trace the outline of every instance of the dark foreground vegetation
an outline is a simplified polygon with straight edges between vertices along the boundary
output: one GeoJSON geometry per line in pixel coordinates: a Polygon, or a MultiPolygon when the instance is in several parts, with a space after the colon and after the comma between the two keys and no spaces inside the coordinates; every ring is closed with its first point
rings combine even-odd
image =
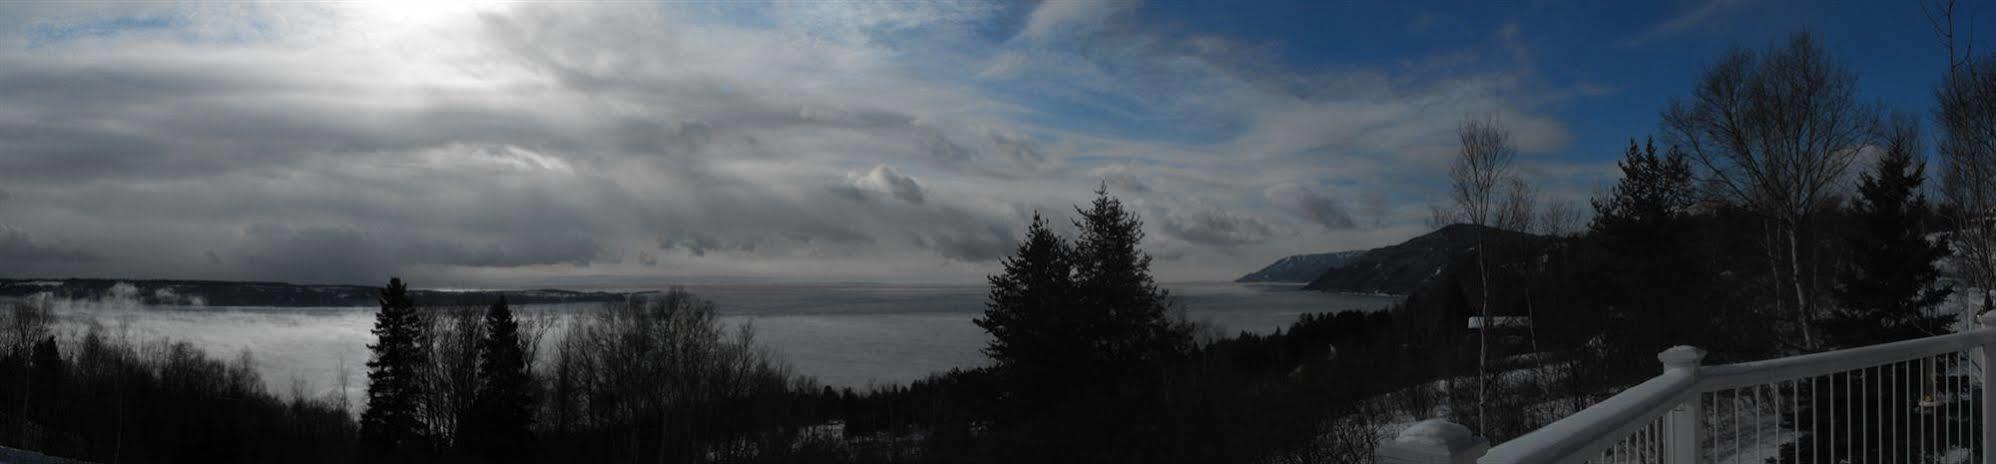
{"type": "Polygon", "coordinates": [[[268,392],[247,351],[229,363],[211,358],[194,346],[181,342],[131,340],[92,326],[79,337],[60,340],[54,332],[55,316],[47,299],[33,299],[13,304],[6,315],[0,346],[6,350],[0,361],[0,444],[75,459],[100,462],[350,462],[356,457],[356,426],[338,401],[308,399],[296,391],[288,399],[268,392]]]}
{"type": "MultiPolygon", "coordinates": [[[[1630,140],[1616,185],[1593,200],[1594,216],[1585,228],[1563,226],[1571,216],[1557,208],[1537,209],[1527,183],[1511,171],[1510,135],[1494,117],[1464,123],[1449,206],[1436,208],[1437,234],[1470,244],[1423,256],[1431,270],[1389,311],[1306,315],[1277,333],[1226,336],[1189,320],[1150,276],[1140,220],[1105,191],[1075,213],[1074,237],[1062,237],[1038,216],[991,281],[987,310],[974,322],[991,333],[991,365],[864,392],[829,388],[796,376],[755,344],[752,328],[719,325],[715,305],[679,290],[616,302],[557,326],[517,319],[503,299],[478,308],[422,302],[397,279],[380,291],[366,403],[355,419],[343,403],[266,393],[246,354],[231,364],[210,359],[184,344],[128,341],[94,329],[69,339],[51,334],[46,300],[24,300],[8,315],[0,372],[0,443],[83,459],[123,462],[1369,462],[1383,424],[1444,415],[1496,441],[1516,436],[1656,373],[1655,353],[1669,345],[1696,344],[1717,363],[1834,349],[1944,333],[1959,320],[1944,302],[1958,290],[1987,309],[1996,270],[1996,207],[1996,55],[1953,65],[1939,91],[1940,206],[1931,205],[1920,125],[1857,103],[1852,76],[1804,34],[1783,45],[1727,55],[1662,115],[1661,144],[1630,140]]],[[[1814,430],[1838,424],[1789,423],[1818,445],[1814,430]]]]}

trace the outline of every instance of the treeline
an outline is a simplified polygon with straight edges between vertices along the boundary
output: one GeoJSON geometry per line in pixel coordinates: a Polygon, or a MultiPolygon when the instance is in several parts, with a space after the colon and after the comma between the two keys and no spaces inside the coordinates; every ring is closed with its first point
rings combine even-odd
{"type": "Polygon", "coordinates": [[[296,390],[288,398],[267,392],[248,351],[229,363],[211,358],[187,342],[133,341],[92,325],[79,337],[59,337],[55,332],[56,316],[47,297],[14,301],[1,323],[0,350],[0,444],[67,458],[99,462],[348,462],[355,458],[356,428],[338,399],[313,399],[296,390]]]}

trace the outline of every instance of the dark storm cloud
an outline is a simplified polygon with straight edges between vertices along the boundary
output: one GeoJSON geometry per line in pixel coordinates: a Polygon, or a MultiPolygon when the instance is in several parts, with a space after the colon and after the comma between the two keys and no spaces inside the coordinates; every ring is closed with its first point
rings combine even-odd
{"type": "Polygon", "coordinates": [[[93,263],[103,261],[101,256],[81,249],[37,242],[26,231],[9,226],[0,226],[0,261],[18,264],[83,263],[93,263]]]}

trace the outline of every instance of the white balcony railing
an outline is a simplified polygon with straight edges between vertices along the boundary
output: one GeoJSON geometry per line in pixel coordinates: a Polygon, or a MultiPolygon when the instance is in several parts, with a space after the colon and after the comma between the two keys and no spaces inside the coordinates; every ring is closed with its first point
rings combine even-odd
{"type": "Polygon", "coordinates": [[[1983,369],[1985,354],[1996,341],[1996,313],[1979,317],[1978,328],[1963,332],[1852,349],[1736,364],[1704,366],[1700,349],[1682,346],[1659,353],[1663,373],[1588,408],[1495,447],[1488,447],[1461,427],[1439,421],[1422,422],[1382,445],[1378,457],[1385,463],[1519,464],[1566,463],[1759,463],[1976,462],[1996,464],[1996,428],[1982,427],[1996,419],[1996,390],[1981,387],[1996,381],[1996,369],[1983,369]]]}

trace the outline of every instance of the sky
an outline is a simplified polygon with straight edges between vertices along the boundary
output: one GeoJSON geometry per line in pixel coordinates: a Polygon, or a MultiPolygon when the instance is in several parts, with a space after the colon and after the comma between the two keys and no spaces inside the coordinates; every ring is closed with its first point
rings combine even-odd
{"type": "MultiPolygon", "coordinates": [[[[1045,215],[1071,235],[1074,210],[1102,186],[1142,216],[1155,272],[1162,281],[1229,280],[1285,255],[1386,246],[1425,232],[1430,205],[1444,201],[1455,127],[1467,116],[1494,116],[1513,133],[1519,170],[1546,198],[1578,205],[1613,183],[1627,141],[1656,133],[1657,113],[1728,49],[1762,49],[1807,30],[1859,79],[1860,99],[1926,118],[1946,55],[1918,2],[1785,2],[1772,0],[1419,2],[961,1],[282,2],[274,3],[0,2],[0,276],[218,279],[371,284],[396,274],[424,286],[490,287],[674,282],[707,279],[974,283],[995,272],[1034,214],[1045,215]]],[[[1959,22],[1990,25],[1989,5],[1969,1],[1959,22]]]]}

